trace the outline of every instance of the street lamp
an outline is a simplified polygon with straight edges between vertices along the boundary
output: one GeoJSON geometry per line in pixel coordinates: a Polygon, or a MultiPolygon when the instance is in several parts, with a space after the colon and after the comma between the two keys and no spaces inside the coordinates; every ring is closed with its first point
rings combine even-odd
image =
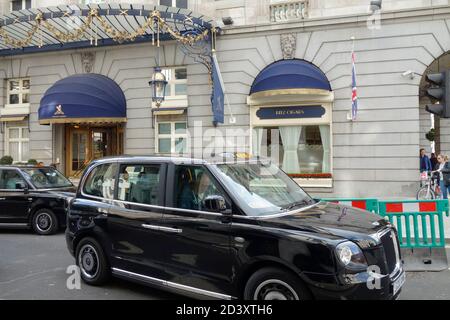
{"type": "Polygon", "coordinates": [[[167,83],[165,75],[162,72],[160,67],[155,67],[152,79],[149,83],[150,86],[152,90],[152,101],[155,102],[157,107],[160,107],[161,103],[165,100],[165,91],[167,83]]]}

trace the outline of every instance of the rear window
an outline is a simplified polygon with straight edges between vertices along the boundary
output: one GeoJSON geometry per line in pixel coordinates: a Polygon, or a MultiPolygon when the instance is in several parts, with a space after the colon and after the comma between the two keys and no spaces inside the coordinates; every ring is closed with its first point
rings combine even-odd
{"type": "Polygon", "coordinates": [[[26,183],[22,177],[19,173],[19,172],[13,169],[6,169],[4,170],[0,170],[0,189],[7,190],[16,190],[21,189],[20,184],[26,185],[26,183]]]}
{"type": "Polygon", "coordinates": [[[87,178],[83,187],[83,191],[86,195],[90,195],[107,199],[114,199],[115,182],[117,171],[117,164],[104,164],[96,167],[90,172],[87,178]]]}
{"type": "Polygon", "coordinates": [[[126,165],[121,167],[118,186],[118,200],[142,204],[154,205],[158,205],[161,195],[163,194],[160,189],[160,170],[161,166],[158,164],[146,164],[142,165],[126,165]]]}

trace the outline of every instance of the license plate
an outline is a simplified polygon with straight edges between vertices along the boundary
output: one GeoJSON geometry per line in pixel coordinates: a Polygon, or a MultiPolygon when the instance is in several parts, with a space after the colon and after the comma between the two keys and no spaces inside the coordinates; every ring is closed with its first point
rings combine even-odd
{"type": "Polygon", "coordinates": [[[393,295],[397,295],[396,294],[401,288],[404,284],[406,279],[406,274],[404,271],[399,277],[393,284],[393,295]]]}

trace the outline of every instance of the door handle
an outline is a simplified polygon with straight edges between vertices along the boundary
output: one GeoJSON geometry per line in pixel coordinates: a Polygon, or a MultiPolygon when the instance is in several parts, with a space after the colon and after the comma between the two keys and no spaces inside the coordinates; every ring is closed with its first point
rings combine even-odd
{"type": "Polygon", "coordinates": [[[182,233],[182,229],[172,228],[160,226],[146,224],[142,224],[142,226],[143,228],[152,230],[165,232],[170,233],[182,233]]]}
{"type": "Polygon", "coordinates": [[[0,198],[0,201],[6,200],[6,198],[0,198]]]}

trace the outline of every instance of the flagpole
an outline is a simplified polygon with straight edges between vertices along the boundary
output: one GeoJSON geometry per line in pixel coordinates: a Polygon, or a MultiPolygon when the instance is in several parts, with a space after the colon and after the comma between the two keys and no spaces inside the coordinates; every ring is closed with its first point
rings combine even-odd
{"type": "MultiPolygon", "coordinates": [[[[354,62],[353,59],[355,44],[355,37],[353,36],[351,37],[352,43],[351,55],[352,67],[352,74],[353,72],[353,66],[354,62]]],[[[352,102],[352,108],[350,112],[351,114],[351,120],[353,121],[355,120],[353,114],[353,99],[352,102]]],[[[353,82],[352,84],[352,92],[353,90],[353,82]]]]}
{"type": "MultiPolygon", "coordinates": [[[[230,115],[229,123],[231,124],[235,124],[236,120],[231,109],[231,108],[226,88],[225,87],[221,74],[220,75],[220,81],[222,85],[224,93],[225,103],[230,115]]],[[[216,52],[216,31],[214,28],[212,38],[212,52],[213,58],[217,64],[218,66],[218,62],[216,52]]]]}
{"type": "Polygon", "coordinates": [[[355,36],[353,36],[350,38],[352,41],[351,57],[352,73],[352,81],[351,85],[352,93],[352,106],[350,112],[350,117],[348,117],[352,122],[356,120],[356,114],[354,114],[353,107],[354,102],[353,99],[353,93],[354,87],[352,86],[357,85],[353,83],[353,77],[356,77],[356,71],[354,70],[355,64],[354,58],[355,42],[355,36]]]}
{"type": "Polygon", "coordinates": [[[352,55],[354,53],[355,43],[355,37],[353,36],[351,37],[352,43],[352,55]]]}

